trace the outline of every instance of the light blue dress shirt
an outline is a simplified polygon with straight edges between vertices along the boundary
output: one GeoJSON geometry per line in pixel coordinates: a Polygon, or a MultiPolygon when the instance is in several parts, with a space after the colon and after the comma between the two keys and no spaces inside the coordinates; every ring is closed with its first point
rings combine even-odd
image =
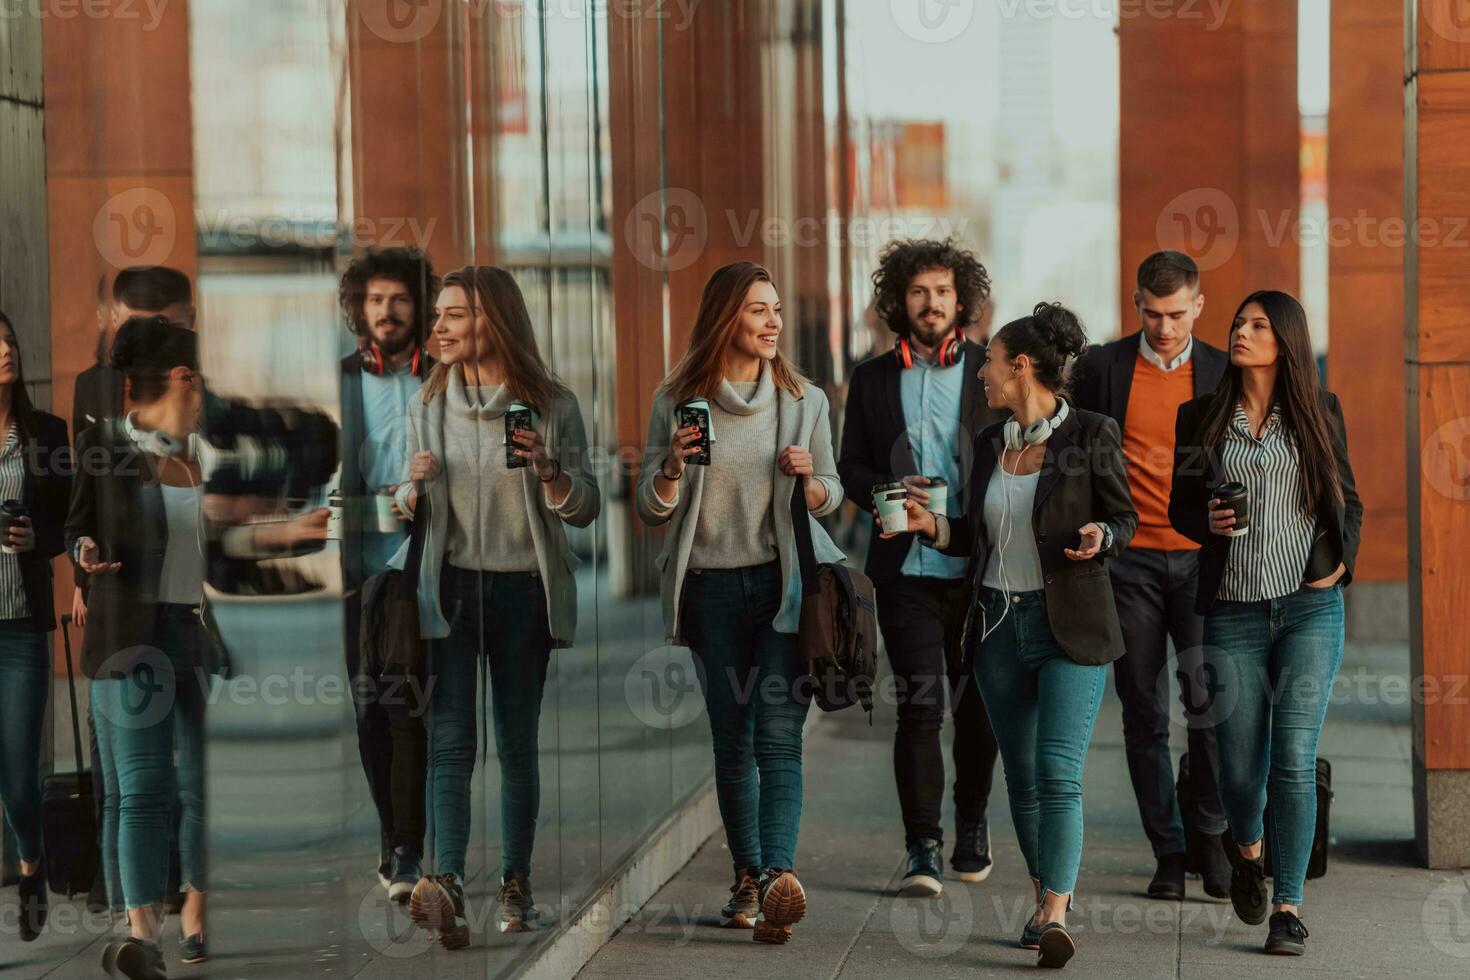
{"type": "MultiPolygon", "coordinates": [[[[944,368],[916,356],[912,366],[901,371],[900,378],[901,402],[912,454],[919,475],[945,478],[949,489],[949,513],[954,514],[961,481],[958,458],[958,442],[966,357],[962,354],[958,363],[944,368]]],[[[906,576],[956,579],[963,577],[966,560],[941,554],[934,549],[922,547],[916,535],[900,571],[906,576]]]]}
{"type": "MultiPolygon", "coordinates": [[[[362,376],[362,392],[365,436],[359,460],[346,461],[348,465],[358,465],[363,476],[365,491],[370,497],[378,487],[397,484],[403,473],[407,456],[406,422],[408,401],[419,392],[421,381],[412,372],[410,363],[399,369],[379,376],[364,372],[362,376]]],[[[370,575],[387,568],[404,535],[403,531],[384,533],[365,531],[362,536],[362,552],[365,574],[370,575]]]]}

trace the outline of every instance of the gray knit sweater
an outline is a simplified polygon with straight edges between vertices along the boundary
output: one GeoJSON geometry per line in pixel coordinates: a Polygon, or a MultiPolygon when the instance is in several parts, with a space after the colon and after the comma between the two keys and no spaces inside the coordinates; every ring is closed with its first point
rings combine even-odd
{"type": "Polygon", "coordinates": [[[730,569],[765,564],[778,559],[772,506],[773,478],[778,453],[776,388],[770,371],[764,366],[757,382],[725,382],[711,402],[712,461],[705,475],[704,494],[689,561],[690,569],[730,569]]]}
{"type": "Polygon", "coordinates": [[[446,389],[446,409],[444,417],[445,465],[451,509],[446,555],[451,565],[459,568],[495,572],[533,572],[538,566],[526,503],[522,473],[506,466],[503,417],[511,398],[505,386],[466,387],[455,370],[446,389]]]}

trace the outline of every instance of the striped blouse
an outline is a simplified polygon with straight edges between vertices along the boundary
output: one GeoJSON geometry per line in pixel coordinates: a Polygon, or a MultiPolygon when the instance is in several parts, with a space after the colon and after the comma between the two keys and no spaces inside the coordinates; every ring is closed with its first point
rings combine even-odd
{"type": "MultiPolygon", "coordinates": [[[[0,620],[24,618],[29,614],[19,556],[0,551],[0,620]]],[[[7,434],[4,446],[0,451],[0,501],[11,499],[19,500],[23,498],[25,470],[24,456],[20,448],[17,426],[12,422],[7,434]]]]}
{"type": "Polygon", "coordinates": [[[1243,483],[1250,491],[1249,532],[1232,540],[1217,598],[1236,601],[1260,601],[1288,595],[1300,589],[1315,537],[1316,512],[1304,506],[1297,443],[1285,425],[1280,405],[1274,406],[1259,440],[1242,406],[1237,404],[1220,453],[1224,480],[1243,483]]]}

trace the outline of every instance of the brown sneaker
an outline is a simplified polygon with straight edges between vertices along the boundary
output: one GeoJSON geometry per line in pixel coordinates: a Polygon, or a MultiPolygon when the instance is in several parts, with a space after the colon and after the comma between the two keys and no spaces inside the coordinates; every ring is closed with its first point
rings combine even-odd
{"type": "Polygon", "coordinates": [[[415,925],[437,935],[437,939],[446,951],[460,949],[469,946],[469,936],[462,887],[453,874],[423,876],[414,888],[409,901],[410,918],[415,925]]]}
{"type": "Polygon", "coordinates": [[[735,871],[735,881],[731,888],[732,897],[721,910],[721,926],[725,928],[753,928],[760,909],[759,881],[760,869],[752,867],[735,871]]]}
{"type": "Polygon", "coordinates": [[[766,871],[759,885],[761,920],[754,926],[753,941],[775,944],[790,943],[793,926],[803,918],[806,910],[806,899],[804,891],[792,870],[772,868],[766,871]]]}
{"type": "Polygon", "coordinates": [[[497,897],[500,908],[498,927],[501,932],[514,932],[527,931],[529,921],[534,918],[534,906],[528,877],[520,872],[512,872],[503,878],[497,897]]]}

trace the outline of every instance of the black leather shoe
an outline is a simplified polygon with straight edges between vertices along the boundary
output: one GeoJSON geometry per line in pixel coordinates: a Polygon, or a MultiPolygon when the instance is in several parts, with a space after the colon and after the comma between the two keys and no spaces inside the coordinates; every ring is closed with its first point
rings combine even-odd
{"type": "Polygon", "coordinates": [[[19,920],[20,934],[22,941],[29,942],[38,938],[46,923],[49,911],[49,903],[45,873],[43,864],[33,875],[22,875],[19,880],[20,915],[19,920]]]}
{"type": "Polygon", "coordinates": [[[1201,869],[1200,873],[1204,890],[1210,897],[1223,899],[1230,896],[1231,866],[1222,839],[1217,835],[1206,835],[1200,856],[1201,869]]]}
{"type": "Polygon", "coordinates": [[[1309,935],[1305,926],[1295,914],[1287,911],[1281,911],[1271,914],[1269,935],[1264,947],[1264,952],[1275,955],[1287,955],[1300,956],[1305,954],[1305,940],[1309,935]]]}
{"type": "Polygon", "coordinates": [[[394,849],[388,894],[391,902],[402,904],[408,902],[415,887],[422,876],[419,854],[415,848],[407,846],[401,846],[394,849]]]}
{"type": "Polygon", "coordinates": [[[1076,949],[1075,944],[1064,926],[1053,921],[1041,927],[1038,943],[1040,952],[1037,966],[1044,968],[1060,968],[1065,966],[1075,953],[1076,949]]]}
{"type": "Polygon", "coordinates": [[[166,980],[166,970],[161,950],[157,944],[136,938],[129,938],[118,945],[114,955],[114,976],[126,977],[130,980],[166,980]]]}
{"type": "Polygon", "coordinates": [[[1263,858],[1250,860],[1241,855],[1229,831],[1222,835],[1222,844],[1232,868],[1230,895],[1235,913],[1242,922],[1249,925],[1258,925],[1266,920],[1269,906],[1263,858]]]}
{"type": "Polygon", "coordinates": [[[1158,857],[1156,872],[1147,889],[1148,897],[1159,900],[1182,901],[1185,895],[1186,855],[1182,852],[1158,857]]]}
{"type": "Polygon", "coordinates": [[[989,876],[993,867],[990,849],[990,837],[987,818],[983,815],[976,819],[958,818],[956,840],[951,859],[951,875],[960,880],[973,883],[983,882],[989,876]]]}
{"type": "Polygon", "coordinates": [[[921,838],[909,846],[907,869],[897,894],[906,897],[933,897],[942,893],[941,873],[942,867],[941,841],[930,838],[921,838]]]}

